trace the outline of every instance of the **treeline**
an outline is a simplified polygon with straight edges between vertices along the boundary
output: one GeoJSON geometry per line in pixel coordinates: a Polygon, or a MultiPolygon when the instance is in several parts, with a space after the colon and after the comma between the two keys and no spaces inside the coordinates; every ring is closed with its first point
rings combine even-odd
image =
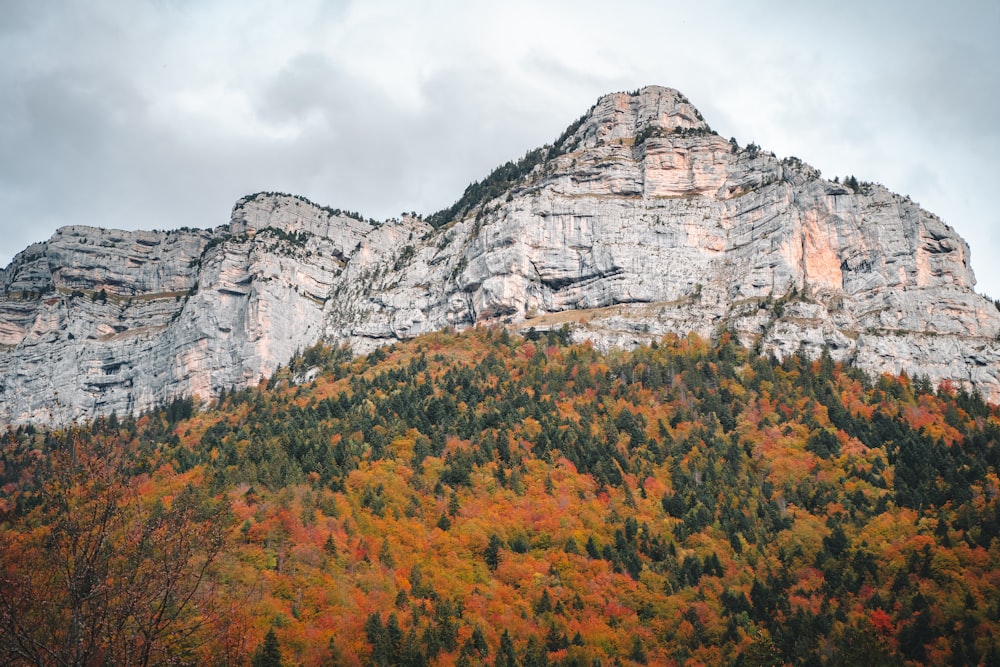
{"type": "MultiPolygon", "coordinates": [[[[4,544],[22,544],[31,526],[51,526],[47,500],[60,456],[113,440],[131,451],[122,480],[151,506],[169,507],[184,488],[200,489],[202,505],[223,502],[229,535],[210,571],[211,609],[198,626],[220,633],[177,650],[194,661],[218,651],[245,660],[277,652],[300,664],[519,665],[666,664],[691,660],[711,664],[991,664],[999,660],[1000,479],[1000,412],[975,393],[904,377],[870,377],[830,360],[755,356],[724,333],[717,343],[671,336],[652,346],[604,354],[570,342],[567,330],[515,336],[502,329],[478,329],[461,334],[435,333],[355,359],[346,348],[311,347],[262,387],[225,394],[208,410],[183,399],[139,419],[105,420],[70,435],[25,427],[8,431],[0,465],[0,482],[8,492],[0,511],[4,544]],[[312,382],[300,383],[311,368],[319,373],[312,382]]],[[[2,546],[5,577],[16,577],[24,562],[2,546]]]]}

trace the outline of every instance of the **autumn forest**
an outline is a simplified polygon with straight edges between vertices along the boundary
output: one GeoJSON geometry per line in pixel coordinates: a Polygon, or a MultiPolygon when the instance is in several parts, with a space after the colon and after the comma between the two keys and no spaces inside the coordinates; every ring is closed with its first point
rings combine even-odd
{"type": "Polygon", "coordinates": [[[966,389],[905,377],[871,377],[829,359],[761,357],[724,332],[716,342],[676,336],[636,350],[606,352],[571,342],[567,329],[516,335],[498,327],[430,334],[356,358],[348,349],[320,345],[305,351],[260,387],[227,393],[209,404],[186,398],[137,418],[116,416],[58,431],[27,425],[5,430],[0,458],[0,665],[604,665],[1000,665],[1000,410],[966,389]]]}

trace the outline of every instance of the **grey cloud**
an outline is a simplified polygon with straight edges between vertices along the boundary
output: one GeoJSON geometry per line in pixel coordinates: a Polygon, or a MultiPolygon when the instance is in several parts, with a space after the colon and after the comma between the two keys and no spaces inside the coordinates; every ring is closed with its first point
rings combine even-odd
{"type": "Polygon", "coordinates": [[[255,102],[262,118],[279,125],[288,123],[300,127],[302,133],[279,147],[280,159],[287,161],[285,172],[294,175],[300,192],[305,187],[307,196],[317,196],[334,205],[352,209],[366,203],[363,214],[383,217],[414,209],[426,213],[448,205],[458,198],[466,185],[506,160],[515,159],[534,146],[553,140],[572,117],[553,121],[544,100],[528,105],[530,91],[521,90],[500,71],[486,67],[441,71],[424,81],[418,106],[399,104],[377,87],[346,72],[324,56],[310,54],[291,63],[260,89],[255,102]]]}

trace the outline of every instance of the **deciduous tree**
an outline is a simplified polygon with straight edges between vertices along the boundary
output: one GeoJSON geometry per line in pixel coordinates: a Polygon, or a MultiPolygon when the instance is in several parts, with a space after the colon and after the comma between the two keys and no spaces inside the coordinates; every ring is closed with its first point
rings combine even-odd
{"type": "Polygon", "coordinates": [[[136,474],[128,445],[113,435],[83,438],[72,432],[55,441],[55,449],[48,452],[46,477],[35,493],[37,506],[8,518],[0,529],[0,652],[13,664],[58,665],[120,664],[143,665],[162,663],[170,657],[189,656],[205,638],[206,622],[199,591],[224,547],[227,525],[225,512],[191,486],[161,500],[144,497],[140,491],[145,476],[136,474]]]}

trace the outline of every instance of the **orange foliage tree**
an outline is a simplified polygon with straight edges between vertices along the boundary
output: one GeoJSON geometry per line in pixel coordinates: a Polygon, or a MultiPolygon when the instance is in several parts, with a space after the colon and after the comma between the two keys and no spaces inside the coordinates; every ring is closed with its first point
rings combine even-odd
{"type": "Polygon", "coordinates": [[[145,476],[135,474],[132,451],[118,436],[80,438],[77,432],[60,437],[44,462],[44,481],[30,494],[32,509],[4,517],[0,539],[0,651],[11,664],[59,665],[156,664],[194,652],[206,639],[207,599],[198,596],[225,544],[227,511],[189,486],[172,496],[149,498],[140,492],[145,476]]]}

